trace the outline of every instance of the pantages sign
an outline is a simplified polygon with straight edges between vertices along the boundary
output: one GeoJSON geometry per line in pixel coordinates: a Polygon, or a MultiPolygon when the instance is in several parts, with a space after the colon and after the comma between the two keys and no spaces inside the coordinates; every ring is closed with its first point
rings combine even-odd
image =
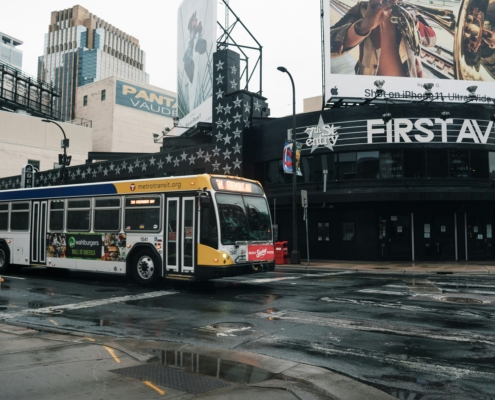
{"type": "Polygon", "coordinates": [[[385,124],[382,119],[377,119],[358,121],[338,121],[339,126],[332,124],[325,124],[320,114],[319,124],[315,126],[307,127],[304,132],[306,136],[305,141],[306,149],[312,152],[322,146],[334,151],[334,147],[346,145],[398,143],[462,143],[495,145],[495,134],[493,130],[494,121],[451,118],[396,118],[385,124]]]}

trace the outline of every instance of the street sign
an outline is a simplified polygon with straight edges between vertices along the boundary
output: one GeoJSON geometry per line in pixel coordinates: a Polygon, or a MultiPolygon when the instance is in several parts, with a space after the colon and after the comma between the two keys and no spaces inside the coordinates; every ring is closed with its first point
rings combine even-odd
{"type": "Polygon", "coordinates": [[[21,188],[30,188],[34,187],[34,178],[35,172],[34,167],[30,164],[28,164],[23,167],[22,166],[21,181],[21,188]]]}
{"type": "Polygon", "coordinates": [[[301,194],[302,206],[305,208],[309,207],[308,206],[308,199],[307,190],[301,190],[301,194]]]}

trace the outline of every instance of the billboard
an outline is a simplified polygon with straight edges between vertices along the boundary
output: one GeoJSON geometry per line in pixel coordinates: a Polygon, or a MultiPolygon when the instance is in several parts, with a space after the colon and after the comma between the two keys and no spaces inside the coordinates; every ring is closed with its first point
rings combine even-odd
{"type": "MultiPolygon", "coordinates": [[[[178,55],[177,63],[178,73],[177,77],[178,81],[178,115],[181,119],[194,112],[199,106],[212,97],[213,81],[213,54],[216,50],[216,38],[217,13],[215,0],[183,0],[178,10],[178,55]]],[[[211,106],[208,112],[195,113],[201,116],[201,122],[211,122],[211,106]]],[[[197,116],[191,119],[200,118],[197,116]]]]}
{"type": "Polygon", "coordinates": [[[177,106],[176,97],[163,93],[141,87],[141,86],[118,80],[116,80],[116,94],[115,103],[120,105],[138,110],[155,114],[162,116],[171,118],[177,115],[177,106]]]}
{"type": "Polygon", "coordinates": [[[433,100],[458,101],[466,101],[469,94],[467,87],[477,86],[475,93],[478,101],[491,101],[487,97],[495,97],[495,0],[413,0],[373,0],[362,2],[355,0],[324,0],[325,80],[325,98],[338,97],[358,97],[373,98],[376,93],[375,80],[385,80],[383,87],[387,97],[405,97],[420,98],[425,94],[424,83],[432,83],[433,100]]]}

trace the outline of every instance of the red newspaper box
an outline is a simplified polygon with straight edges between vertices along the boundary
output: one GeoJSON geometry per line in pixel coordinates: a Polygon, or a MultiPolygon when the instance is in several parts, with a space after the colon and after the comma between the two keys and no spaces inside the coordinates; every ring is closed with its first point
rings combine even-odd
{"type": "Polygon", "coordinates": [[[288,241],[282,241],[278,242],[275,242],[275,263],[279,265],[284,264],[288,264],[290,263],[289,256],[288,245],[288,241]]]}

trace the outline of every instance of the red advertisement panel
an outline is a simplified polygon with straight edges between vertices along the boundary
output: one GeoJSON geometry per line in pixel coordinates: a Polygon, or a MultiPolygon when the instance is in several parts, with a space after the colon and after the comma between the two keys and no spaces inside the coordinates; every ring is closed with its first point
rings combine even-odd
{"type": "Polygon", "coordinates": [[[248,261],[254,261],[273,260],[275,257],[274,249],[274,245],[270,244],[266,245],[248,245],[248,261]]]}

